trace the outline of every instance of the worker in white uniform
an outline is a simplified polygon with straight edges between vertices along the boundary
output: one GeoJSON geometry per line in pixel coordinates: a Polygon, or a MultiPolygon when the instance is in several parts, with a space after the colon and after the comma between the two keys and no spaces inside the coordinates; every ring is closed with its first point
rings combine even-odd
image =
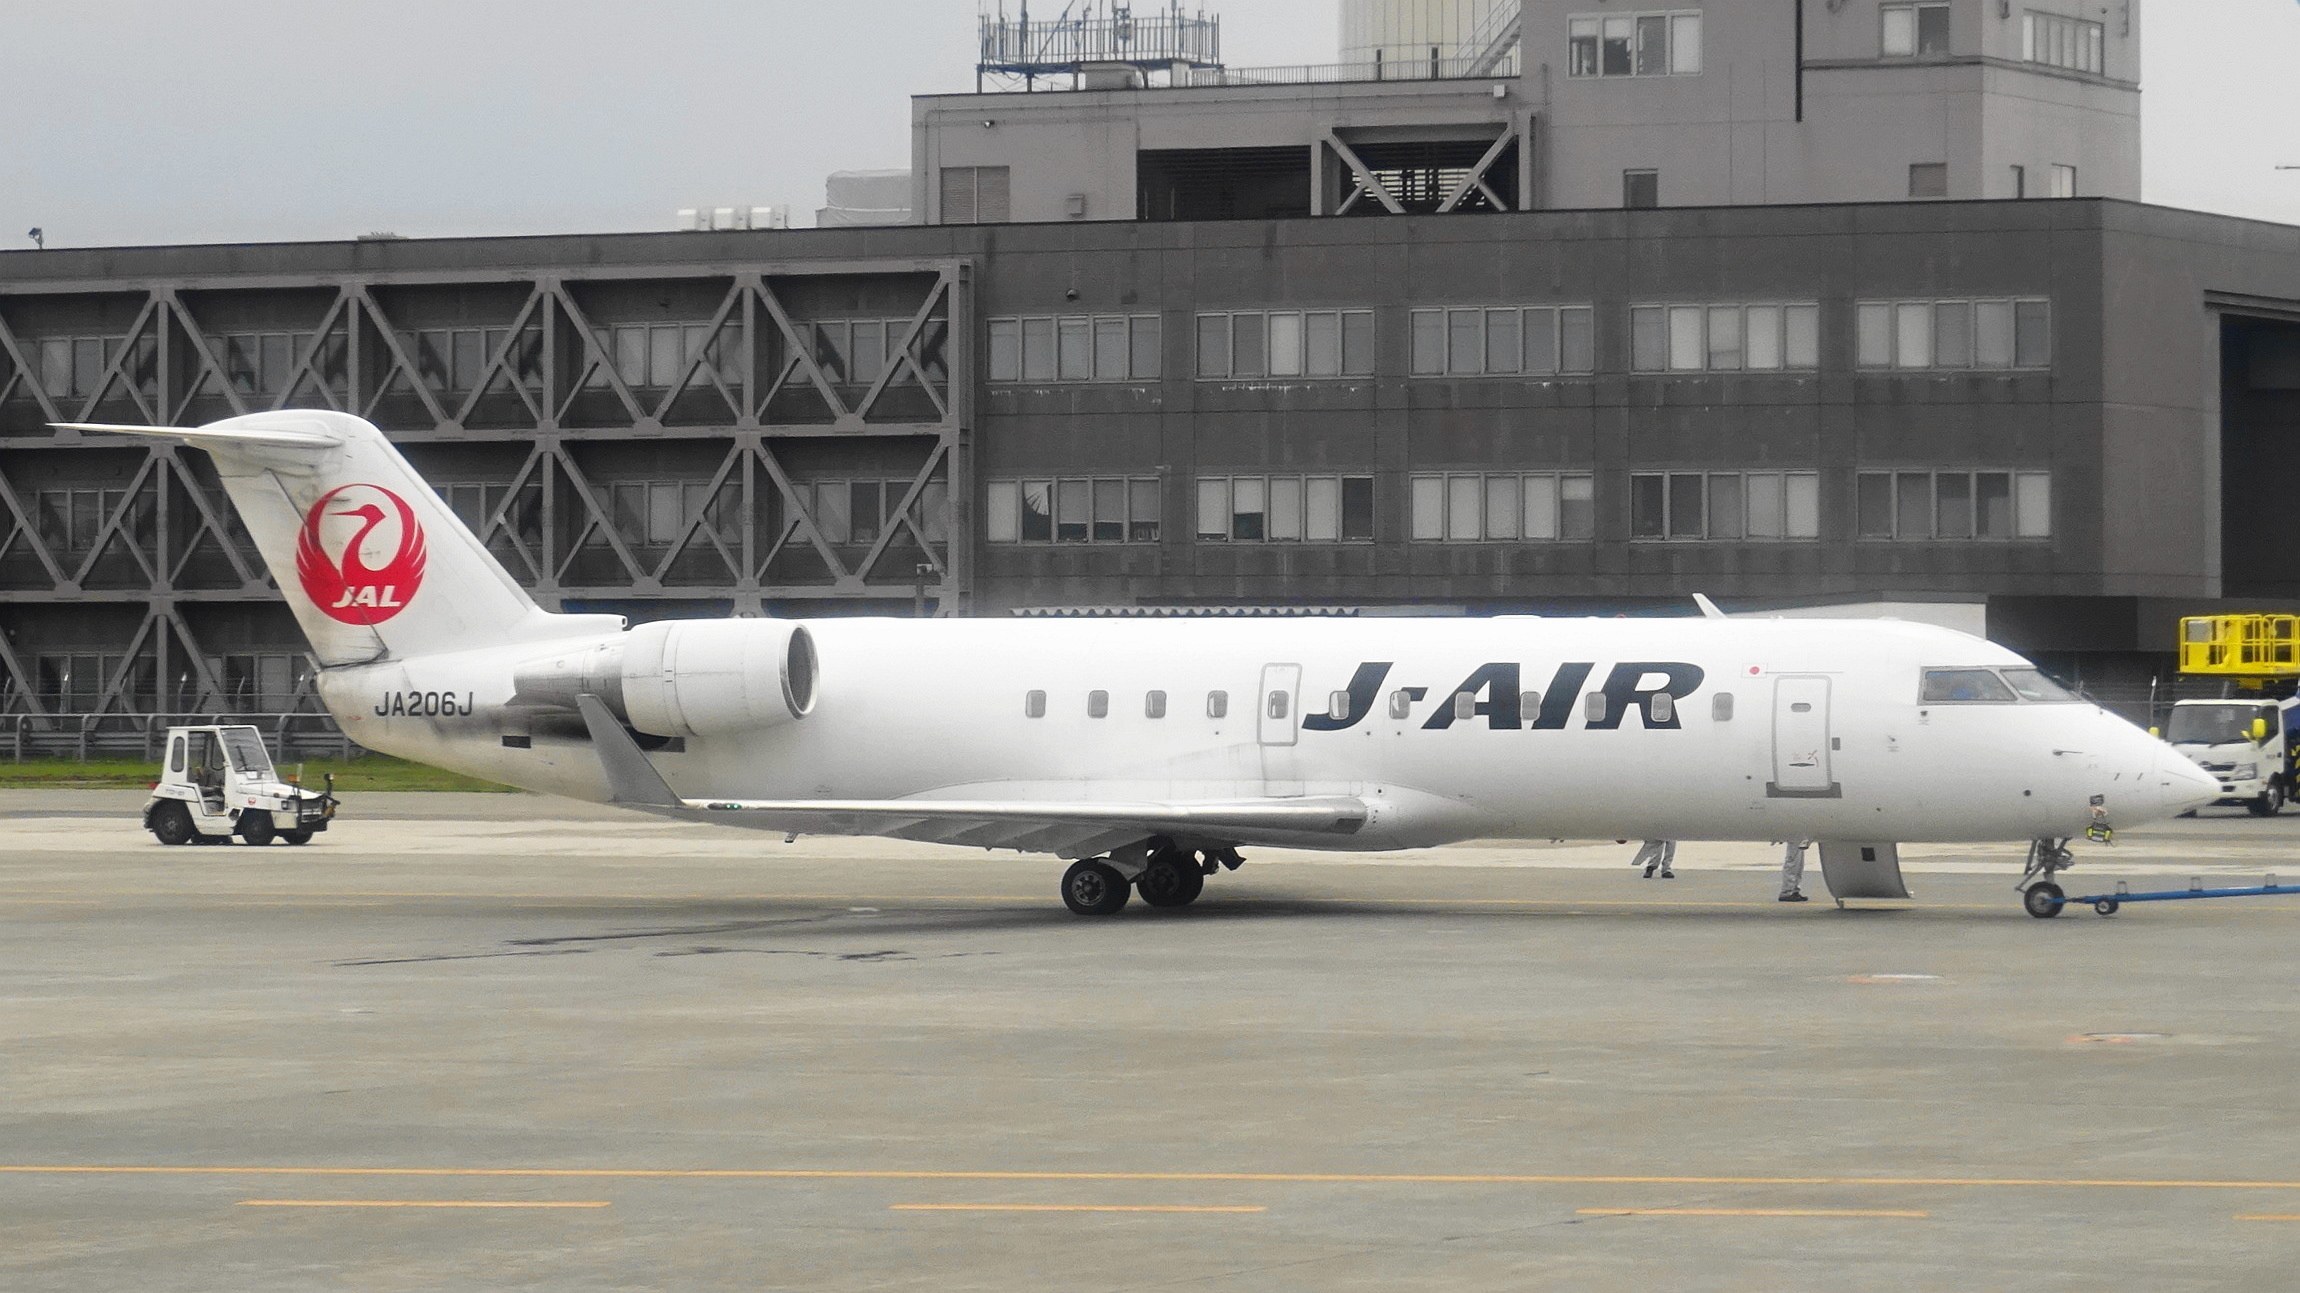
{"type": "Polygon", "coordinates": [[[1668,840],[1645,840],[1632,860],[1632,867],[1642,867],[1643,878],[1653,878],[1657,872],[1662,879],[1674,879],[1673,862],[1677,842],[1668,840]]]}
{"type": "Polygon", "coordinates": [[[1805,902],[1809,899],[1801,891],[1801,881],[1805,866],[1806,853],[1810,842],[1802,839],[1791,839],[1786,842],[1781,871],[1781,884],[1778,902],[1805,902]]]}

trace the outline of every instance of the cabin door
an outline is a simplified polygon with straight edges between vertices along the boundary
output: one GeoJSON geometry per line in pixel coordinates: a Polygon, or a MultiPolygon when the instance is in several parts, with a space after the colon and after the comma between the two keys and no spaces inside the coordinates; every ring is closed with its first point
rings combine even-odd
{"type": "Polygon", "coordinates": [[[1298,796],[1305,793],[1298,764],[1299,707],[1302,666],[1295,664],[1267,664],[1262,671],[1261,686],[1256,698],[1259,741],[1263,771],[1263,794],[1271,796],[1298,796]]]}
{"type": "Polygon", "coordinates": [[[1776,679],[1772,738],[1773,774],[1767,788],[1768,796],[1795,798],[1837,798],[1842,792],[1833,777],[1830,708],[1831,679],[1817,676],[1786,676],[1776,679]]]}

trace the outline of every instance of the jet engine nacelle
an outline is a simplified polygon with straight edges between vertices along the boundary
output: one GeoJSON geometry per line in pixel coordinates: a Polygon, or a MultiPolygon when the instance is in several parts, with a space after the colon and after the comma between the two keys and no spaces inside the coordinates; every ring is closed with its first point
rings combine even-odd
{"type": "Polygon", "coordinates": [[[814,707],[818,669],[814,643],[804,626],[786,621],[750,620],[670,621],[642,625],[616,638],[521,663],[514,671],[515,707],[574,709],[577,695],[596,695],[614,714],[639,732],[665,737],[711,736],[774,725],[804,717],[814,707]]]}
{"type": "Polygon", "coordinates": [[[803,718],[814,708],[818,663],[813,642],[804,626],[786,621],[748,620],[654,622],[632,630],[624,637],[620,673],[626,718],[636,730],[665,737],[708,736],[748,730],[803,718]]]}

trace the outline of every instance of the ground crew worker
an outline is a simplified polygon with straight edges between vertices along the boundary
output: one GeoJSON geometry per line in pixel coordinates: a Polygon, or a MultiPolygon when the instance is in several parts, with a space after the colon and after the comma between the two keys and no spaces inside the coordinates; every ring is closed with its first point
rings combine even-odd
{"type": "Polygon", "coordinates": [[[1801,882],[1809,840],[1792,839],[1786,842],[1781,873],[1781,885],[1778,902],[1804,902],[1809,900],[1801,891],[1801,882]]]}
{"type": "Polygon", "coordinates": [[[1632,867],[1642,866],[1642,877],[1650,879],[1658,873],[1662,879],[1675,879],[1672,865],[1676,849],[1676,842],[1667,840],[1645,840],[1632,860],[1632,867]]]}

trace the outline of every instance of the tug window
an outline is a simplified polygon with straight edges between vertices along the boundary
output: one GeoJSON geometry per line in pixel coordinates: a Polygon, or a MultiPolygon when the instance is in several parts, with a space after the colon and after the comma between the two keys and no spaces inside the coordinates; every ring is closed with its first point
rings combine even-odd
{"type": "Polygon", "coordinates": [[[1227,716],[1228,700],[1226,691],[1217,691],[1208,692],[1207,705],[1207,713],[1210,718],[1220,719],[1227,716]]]}
{"type": "Polygon", "coordinates": [[[1089,692],[1087,708],[1089,717],[1097,719],[1107,717],[1109,710],[1109,693],[1105,690],[1095,690],[1089,692]]]}
{"type": "Polygon", "coordinates": [[[1160,719],[1166,715],[1167,703],[1166,693],[1161,690],[1153,690],[1146,693],[1145,706],[1145,716],[1152,719],[1160,719]]]}
{"type": "Polygon", "coordinates": [[[2016,703],[2016,697],[2011,687],[1993,671],[1982,669],[1931,669],[1924,672],[1921,699],[1923,703],[2016,703]]]}
{"type": "Polygon", "coordinates": [[[181,737],[177,737],[170,742],[169,771],[182,773],[185,769],[185,740],[181,737]]]}
{"type": "Polygon", "coordinates": [[[1046,693],[1042,690],[1032,690],[1026,693],[1025,704],[1025,713],[1028,718],[1042,718],[1046,711],[1046,693]]]}

